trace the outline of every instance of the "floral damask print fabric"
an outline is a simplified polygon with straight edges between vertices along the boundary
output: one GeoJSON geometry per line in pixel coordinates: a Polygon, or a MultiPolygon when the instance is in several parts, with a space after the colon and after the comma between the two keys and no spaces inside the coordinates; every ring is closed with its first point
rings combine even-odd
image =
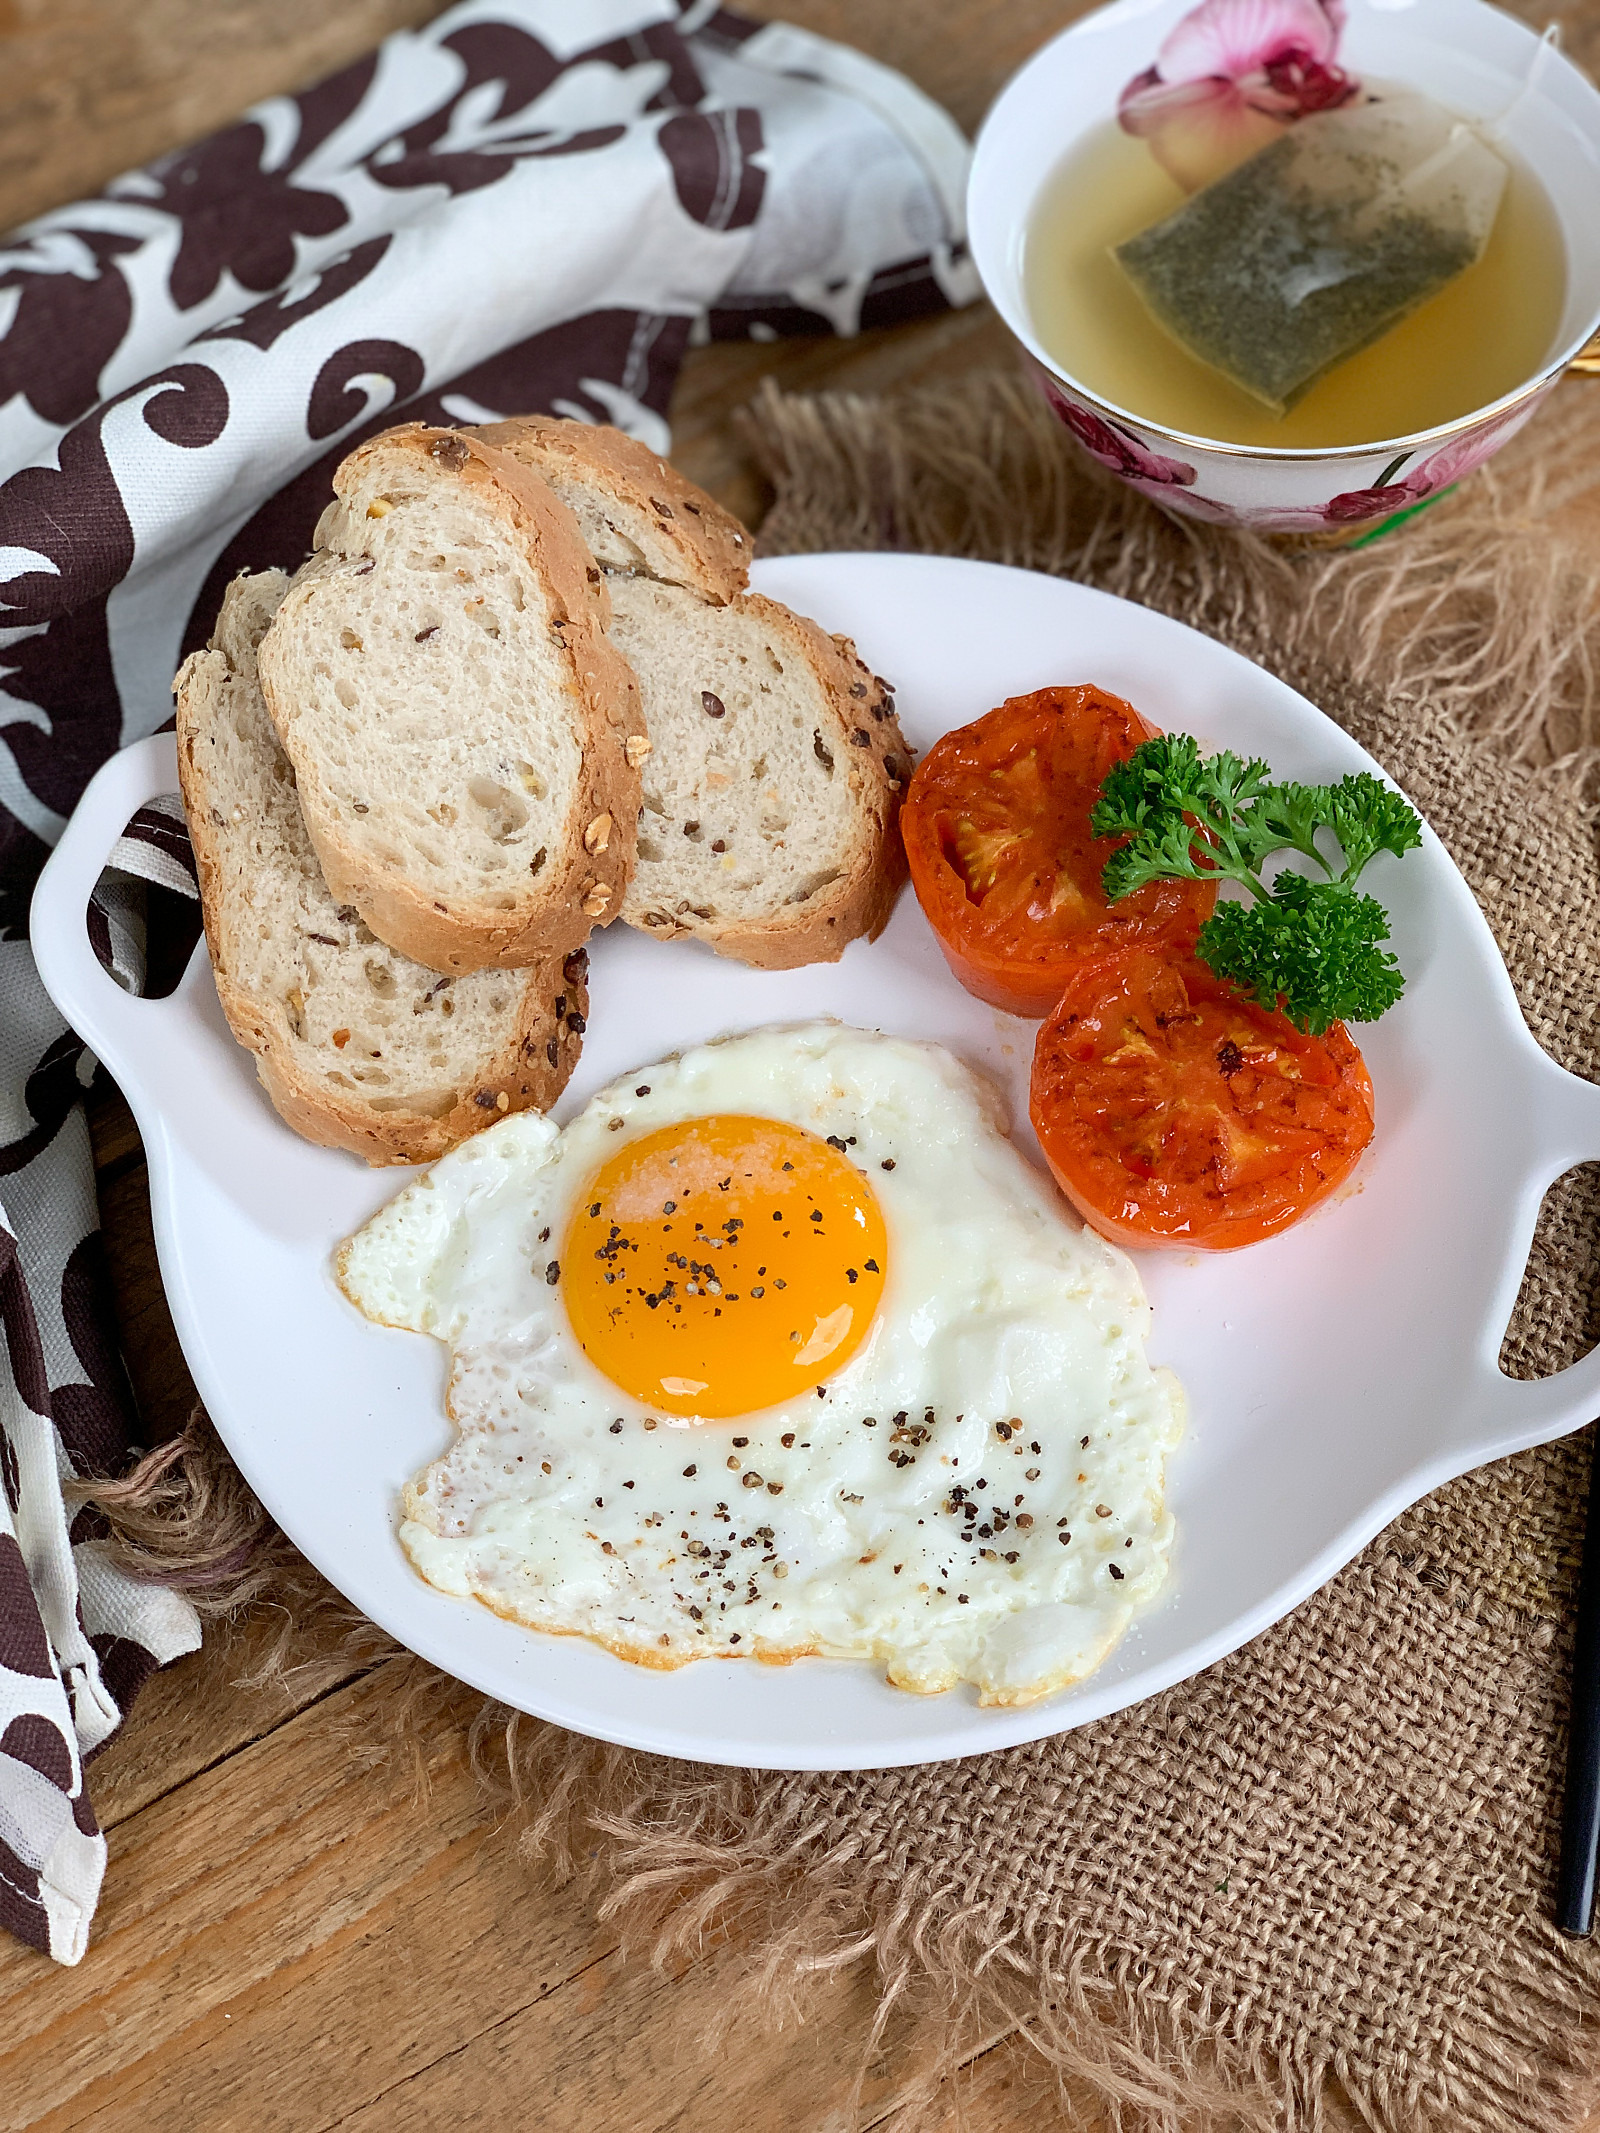
{"type": "MultiPolygon", "coordinates": [[[[0,938],[0,1923],[67,1962],[83,1954],[106,1853],[85,1787],[84,1760],[113,1733],[128,1702],[151,1670],[199,1645],[198,1623],[187,1602],[159,1587],[136,1585],[105,1558],[94,1513],[66,1514],[61,1479],[117,1474],[125,1464],[138,1427],[116,1343],[81,1095],[95,1065],[42,991],[25,938],[0,938]]],[[[182,822],[151,808],[120,839],[90,923],[96,950],[120,981],[136,989],[143,975],[142,911],[133,893],[138,877],[194,892],[182,822]]]]}
{"type": "MultiPolygon", "coordinates": [[[[975,297],[962,216],[967,150],[955,125],[900,77],[860,55],[781,24],[757,25],[700,0],[469,0],[301,95],[271,99],[221,131],[0,242],[0,1922],[63,1962],[82,1956],[105,1861],[84,1772],[146,1674],[199,1641],[187,1603],[115,1572],[86,1513],[68,1517],[62,1480],[122,1469],[140,1433],[112,1333],[81,1094],[95,1067],[42,992],[25,935],[30,887],[87,781],[112,752],[167,722],[174,668],[208,633],[226,581],[241,569],[299,563],[339,461],[362,437],[400,417],[470,424],[534,409],[622,427],[664,451],[670,390],[690,337],[858,330],[975,297]]],[[[182,817],[158,805],[128,826],[89,922],[101,958],[128,985],[141,980],[139,881],[193,896],[182,817]]]]}

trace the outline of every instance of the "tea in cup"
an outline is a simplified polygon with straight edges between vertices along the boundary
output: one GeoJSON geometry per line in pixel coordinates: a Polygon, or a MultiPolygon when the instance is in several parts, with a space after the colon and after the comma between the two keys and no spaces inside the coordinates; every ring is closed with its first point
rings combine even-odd
{"type": "MultiPolygon", "coordinates": [[[[1365,532],[1450,487],[1518,429],[1600,320],[1600,94],[1546,42],[1481,0],[1357,0],[1344,27],[1315,0],[1283,0],[1279,37],[1300,38],[1249,75],[1228,21],[1240,1],[1120,3],[1081,20],[1037,55],[1004,92],[979,138],[969,201],[974,254],[989,294],[1030,355],[1056,411],[1092,456],[1173,509],[1215,522],[1321,536],[1365,532]],[[1236,66],[1245,77],[1162,81],[1174,50],[1180,62],[1236,66]],[[1322,188],[1285,237],[1286,208],[1309,199],[1322,188]]],[[[1246,5],[1256,37],[1272,8],[1246,5]]]]}

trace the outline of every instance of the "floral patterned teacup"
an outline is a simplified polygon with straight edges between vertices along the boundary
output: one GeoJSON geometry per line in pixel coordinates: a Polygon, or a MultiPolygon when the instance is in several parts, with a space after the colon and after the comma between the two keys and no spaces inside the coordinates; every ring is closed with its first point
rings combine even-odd
{"type": "Polygon", "coordinates": [[[1570,63],[1551,52],[1533,72],[1538,40],[1527,27],[1480,0],[1353,0],[1347,17],[1341,0],[1119,0],[1078,22],[1035,55],[1002,93],[979,137],[968,197],[973,254],[989,296],[1024,348],[1052,406],[1085,451],[1143,493],[1178,512],[1208,522],[1325,539],[1355,536],[1413,509],[1475,469],[1526,422],[1568,363],[1600,329],[1600,94],[1570,63]],[[1023,237],[1051,174],[1087,133],[1117,114],[1183,182],[1192,183],[1219,142],[1249,153],[1303,114],[1339,103],[1354,75],[1413,83],[1466,116],[1506,120],[1506,137],[1544,186],[1560,221],[1567,251],[1566,307],[1541,370],[1486,407],[1424,432],[1327,450],[1246,447],[1166,429],[1088,389],[1052,358],[1034,331],[1023,284],[1023,237]]]}

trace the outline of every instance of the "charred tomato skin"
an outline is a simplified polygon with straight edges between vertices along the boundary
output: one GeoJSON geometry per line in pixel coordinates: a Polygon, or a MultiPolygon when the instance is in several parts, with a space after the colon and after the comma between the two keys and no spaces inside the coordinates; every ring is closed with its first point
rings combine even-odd
{"type": "Polygon", "coordinates": [[[1108,769],[1159,731],[1128,703],[1093,684],[1045,688],[1013,699],[935,742],[915,771],[899,820],[914,891],[954,975],[971,994],[1008,1013],[1035,1018],[1050,1014],[1073,972],[1087,961],[1135,947],[1170,943],[1190,948],[1216,900],[1214,885],[1161,881],[1109,905],[1100,884],[1103,867],[1118,841],[1091,836],[1088,819],[1108,769]]]}
{"type": "Polygon", "coordinates": [[[1361,1053],[1341,1023],[1314,1037],[1241,995],[1192,956],[1138,949],[1079,969],[1037,1036],[1029,1113],[1051,1173],[1084,1220],[1102,1235],[1129,1248],[1237,1249],[1279,1234],[1349,1179],[1373,1135],[1373,1085],[1361,1053]]]}

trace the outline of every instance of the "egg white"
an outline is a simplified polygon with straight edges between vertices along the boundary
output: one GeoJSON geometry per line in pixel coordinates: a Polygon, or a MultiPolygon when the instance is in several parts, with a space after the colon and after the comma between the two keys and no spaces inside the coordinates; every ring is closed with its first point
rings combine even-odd
{"type": "Polygon", "coordinates": [[[1182,1431],[1183,1395],[1173,1375],[1146,1362],[1149,1307],[1130,1259],[1077,1222],[1001,1131],[991,1090],[941,1047],[814,1023],[738,1036],[640,1070],[599,1094],[565,1130],[524,1112],[467,1141],[397,1196],[341,1249],[337,1271],[348,1296],[373,1320],[434,1335],[451,1350],[448,1404],[458,1441],[406,1490],[399,1538],[425,1580],[536,1629],[586,1635],[629,1660],[669,1668],[706,1655],[786,1660],[813,1654],[881,1661],[891,1683],[927,1694],[971,1682],[983,1703],[1023,1704],[1084,1678],[1166,1578],[1174,1528],[1163,1501],[1165,1458],[1182,1431]],[[844,1140],[882,1205],[890,1243],[883,1300],[870,1335],[828,1385],[731,1423],[653,1415],[594,1368],[571,1332],[552,1265],[577,1200],[598,1167],[631,1137],[717,1112],[765,1115],[844,1140]]]}

